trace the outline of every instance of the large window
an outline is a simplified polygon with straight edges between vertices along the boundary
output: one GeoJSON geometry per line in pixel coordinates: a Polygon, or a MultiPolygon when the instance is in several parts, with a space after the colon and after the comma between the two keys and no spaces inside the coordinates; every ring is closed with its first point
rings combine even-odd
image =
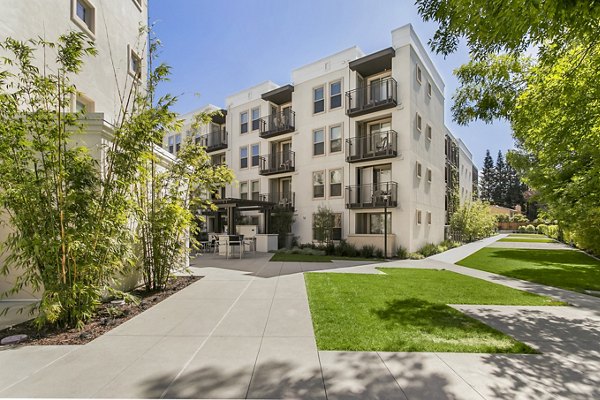
{"type": "Polygon", "coordinates": [[[329,195],[332,197],[338,197],[342,196],[342,169],[329,170],[329,183],[330,187],[329,191],[330,191],[329,195]]]}
{"type": "Polygon", "coordinates": [[[342,130],[341,126],[335,126],[330,128],[330,153],[333,153],[342,151],[342,130]]]}
{"type": "Polygon", "coordinates": [[[141,59],[133,49],[130,49],[129,54],[129,72],[134,78],[139,79],[141,76],[141,59]]]}
{"type": "Polygon", "coordinates": [[[258,201],[260,196],[259,189],[259,180],[255,180],[251,181],[251,199],[257,201],[258,201]]]}
{"type": "MultiPolygon", "coordinates": [[[[384,222],[387,218],[384,218],[384,213],[357,213],[356,216],[356,225],[355,229],[357,234],[384,234],[385,227],[384,222]]],[[[391,220],[391,213],[388,212],[387,219],[387,230],[388,234],[390,234],[392,225],[391,220]]]]}
{"type": "Polygon", "coordinates": [[[330,84],[330,109],[333,109],[341,107],[342,103],[342,90],[341,81],[337,81],[330,84]]]}
{"type": "Polygon", "coordinates": [[[240,113],[240,132],[243,134],[248,132],[248,113],[247,111],[240,113]]]}
{"type": "Polygon", "coordinates": [[[181,134],[177,134],[175,137],[175,153],[179,152],[181,147],[181,134]]]}
{"type": "Polygon", "coordinates": [[[260,150],[260,145],[258,144],[252,144],[251,147],[251,167],[255,167],[259,165],[260,150]]]}
{"type": "Polygon", "coordinates": [[[324,131],[322,128],[318,130],[314,131],[313,132],[313,154],[314,156],[321,155],[325,154],[324,131]]]}
{"type": "Polygon", "coordinates": [[[248,147],[246,146],[240,148],[240,168],[247,168],[248,166],[248,147]]]}
{"type": "MultiPolygon", "coordinates": [[[[329,232],[327,235],[330,240],[342,240],[342,213],[332,213],[332,219],[329,226],[329,232]]],[[[312,223],[313,240],[322,240],[328,238],[323,238],[317,237],[317,231],[315,221],[315,214],[313,214],[313,225],[312,223]]]]}
{"type": "Polygon", "coordinates": [[[322,171],[316,171],[318,172],[313,172],[313,198],[323,198],[325,197],[325,193],[324,172],[322,171]]]}
{"type": "Polygon", "coordinates": [[[259,129],[260,121],[260,108],[258,107],[251,109],[252,125],[252,131],[257,130],[259,129]]]}
{"type": "Polygon", "coordinates": [[[316,114],[324,111],[325,107],[324,108],[325,103],[324,96],[324,86],[323,86],[313,89],[313,104],[314,102],[313,112],[316,114]]]}
{"type": "Polygon", "coordinates": [[[248,199],[248,182],[240,182],[240,199],[248,199]]]}
{"type": "Polygon", "coordinates": [[[174,136],[169,136],[168,139],[168,150],[170,153],[174,153],[174,136]]]}

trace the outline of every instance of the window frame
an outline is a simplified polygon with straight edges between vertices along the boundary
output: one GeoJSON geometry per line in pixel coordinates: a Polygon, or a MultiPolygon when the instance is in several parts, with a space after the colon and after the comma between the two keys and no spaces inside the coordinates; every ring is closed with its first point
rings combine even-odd
{"type": "Polygon", "coordinates": [[[314,157],[318,157],[325,156],[326,154],[325,141],[326,143],[325,132],[325,128],[319,128],[312,131],[312,156],[314,157]],[[318,154],[316,154],[316,148],[315,146],[319,144],[322,144],[323,148],[322,153],[318,154]],[[321,142],[317,142],[315,141],[317,132],[321,132],[322,134],[322,140],[321,142]]]}
{"type": "Polygon", "coordinates": [[[128,46],[128,55],[127,59],[128,63],[128,71],[129,75],[133,77],[136,80],[140,80],[142,75],[142,60],[141,58],[133,48],[129,45],[128,46]],[[138,69],[136,72],[132,67],[132,61],[136,60],[138,65],[138,69]]]}
{"type": "Polygon", "coordinates": [[[344,193],[343,192],[343,188],[344,176],[343,178],[344,169],[342,168],[336,168],[328,170],[328,182],[329,197],[332,198],[342,198],[344,193]],[[340,179],[339,183],[335,183],[335,185],[339,185],[339,195],[336,195],[332,194],[332,185],[334,185],[334,183],[332,183],[332,173],[333,173],[337,171],[341,172],[340,173],[340,179]]]}
{"type": "Polygon", "coordinates": [[[246,145],[244,146],[240,146],[239,154],[240,168],[241,169],[248,169],[249,163],[249,159],[248,146],[246,145]],[[246,156],[244,157],[242,155],[242,151],[245,150],[246,150],[246,156]],[[243,166],[243,162],[244,158],[246,160],[246,166],[243,166]]]}
{"type": "Polygon", "coordinates": [[[175,135],[171,135],[167,137],[167,148],[169,152],[169,153],[174,154],[175,147],[174,142],[175,144],[175,135]]]}
{"type": "Polygon", "coordinates": [[[343,129],[342,124],[337,125],[329,126],[329,133],[328,138],[329,142],[328,151],[329,149],[329,154],[333,154],[340,153],[344,151],[343,140],[343,129]],[[332,144],[333,140],[339,140],[340,144],[339,150],[335,151],[333,151],[331,147],[331,142],[332,144]],[[337,129],[335,128],[339,128],[339,131],[340,135],[338,139],[332,139],[331,134],[333,129],[337,129]]]}
{"type": "Polygon", "coordinates": [[[430,99],[432,96],[432,86],[431,82],[428,81],[427,84],[427,94],[430,99]]]}
{"type": "Polygon", "coordinates": [[[248,109],[244,111],[240,112],[240,134],[245,134],[249,132],[249,114],[248,109]],[[243,122],[243,116],[245,116],[246,122],[243,122]]]}
{"type": "Polygon", "coordinates": [[[260,106],[256,106],[258,107],[254,107],[250,110],[251,130],[253,132],[260,129],[260,106]],[[258,117],[254,118],[254,114],[256,110],[257,112],[257,116],[258,117]]]}
{"type": "Polygon", "coordinates": [[[419,112],[416,112],[415,125],[416,129],[418,132],[422,132],[422,117],[419,112]]]}
{"type": "Polygon", "coordinates": [[[342,96],[343,91],[342,80],[340,79],[329,83],[329,110],[338,109],[338,108],[342,108],[343,105],[342,96]],[[333,93],[332,86],[335,84],[339,84],[340,90],[339,88],[339,93],[334,95],[333,93]],[[338,97],[339,95],[339,105],[333,106],[333,101],[334,97],[338,97]]]}
{"type": "Polygon", "coordinates": [[[432,213],[431,211],[427,211],[427,225],[431,225],[432,223],[432,213]]]}
{"type": "Polygon", "coordinates": [[[258,179],[254,180],[252,180],[250,181],[249,190],[250,199],[255,200],[260,200],[260,180],[258,179]],[[258,185],[257,186],[257,190],[256,193],[253,189],[254,184],[258,185]],[[257,195],[256,198],[254,197],[254,193],[258,194],[257,195]]]}
{"type": "Polygon", "coordinates": [[[431,183],[432,181],[432,170],[431,168],[427,168],[426,171],[426,178],[428,183],[431,183]]]}
{"type": "Polygon", "coordinates": [[[416,161],[416,177],[420,179],[422,178],[422,163],[418,161],[416,161]]]}
{"type": "Polygon", "coordinates": [[[320,200],[325,199],[326,195],[325,191],[326,181],[325,170],[320,170],[316,171],[313,171],[312,175],[312,179],[311,183],[312,187],[312,199],[316,200],[320,200]],[[319,187],[317,186],[322,186],[322,196],[315,196],[315,187],[319,187]],[[315,177],[319,174],[320,174],[322,178],[322,184],[320,185],[315,185],[315,177]]]}
{"type": "Polygon", "coordinates": [[[420,209],[416,209],[416,224],[418,225],[422,225],[422,211],[420,209]]]}
{"type": "Polygon", "coordinates": [[[422,70],[419,64],[417,62],[416,65],[416,73],[415,77],[417,82],[420,84],[422,84],[422,70]]]}
{"type": "Polygon", "coordinates": [[[250,145],[249,155],[250,161],[249,165],[251,168],[258,167],[259,167],[260,163],[260,143],[254,143],[250,145]],[[255,156],[253,152],[255,145],[258,149],[258,152],[255,156]],[[256,156],[256,164],[254,163],[255,159],[256,156]]]}
{"type": "Polygon", "coordinates": [[[425,128],[426,135],[426,139],[431,142],[432,138],[432,127],[428,124],[426,124],[426,130],[425,128]]]}
{"type": "Polygon", "coordinates": [[[240,199],[248,199],[249,193],[249,185],[248,181],[240,181],[239,186],[239,191],[240,199]],[[246,189],[244,192],[242,189],[244,184],[246,188],[246,189]],[[244,196],[245,193],[245,198],[244,196]]]}
{"type": "Polygon", "coordinates": [[[71,0],[71,20],[81,29],[93,40],[95,40],[96,20],[96,8],[90,0],[71,0]],[[89,23],[87,22],[78,15],[77,10],[78,3],[81,3],[90,13],[90,19],[89,23]]]}
{"type": "Polygon", "coordinates": [[[325,90],[325,86],[324,84],[319,86],[314,87],[312,91],[313,97],[313,115],[324,113],[326,111],[325,102],[326,94],[325,90]],[[321,89],[323,94],[322,95],[321,99],[316,100],[316,91],[320,89],[321,89]],[[316,111],[316,106],[318,102],[322,102],[322,110],[320,111],[316,111]]]}

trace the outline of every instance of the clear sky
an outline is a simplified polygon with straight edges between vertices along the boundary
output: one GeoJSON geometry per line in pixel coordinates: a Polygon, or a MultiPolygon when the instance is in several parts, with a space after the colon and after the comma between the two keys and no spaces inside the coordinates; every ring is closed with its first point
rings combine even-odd
{"type": "MultiPolygon", "coordinates": [[[[209,103],[222,107],[227,96],[267,80],[283,85],[290,82],[292,70],[344,49],[357,45],[367,54],[389,47],[391,43],[391,31],[410,22],[426,47],[436,28],[435,24],[423,22],[411,0],[224,0],[217,1],[199,0],[150,0],[150,22],[155,24],[155,31],[164,45],[160,59],[173,67],[173,74],[169,83],[164,84],[161,90],[181,97],[175,111],[185,113],[209,103]]],[[[450,109],[457,82],[452,73],[455,68],[468,61],[468,52],[463,46],[458,52],[446,58],[429,53],[445,82],[446,111],[445,116],[446,123],[453,133],[464,141],[473,153],[475,163],[481,168],[486,149],[490,149],[494,157],[498,150],[505,151],[513,146],[509,125],[499,121],[491,125],[473,123],[466,127],[457,126],[451,119],[450,109]]]]}

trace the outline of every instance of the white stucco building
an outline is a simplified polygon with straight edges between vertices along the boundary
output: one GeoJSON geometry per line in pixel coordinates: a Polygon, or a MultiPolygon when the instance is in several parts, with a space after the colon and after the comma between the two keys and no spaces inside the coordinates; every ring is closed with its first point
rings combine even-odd
{"type": "MultiPolygon", "coordinates": [[[[8,37],[21,41],[40,38],[55,43],[60,36],[70,31],[83,32],[93,41],[98,53],[95,57],[85,57],[83,69],[72,81],[77,90],[77,95],[72,97],[72,111],[85,107],[86,112],[85,133],[74,138],[76,143],[88,147],[92,155],[102,163],[104,150],[111,140],[114,125],[119,121],[133,85],[143,86],[146,78],[144,61],[147,35],[140,32],[140,28],[146,25],[148,16],[147,0],[126,0],[112,1],[90,0],[29,0],[25,1],[0,1],[0,38],[4,39],[8,37]]],[[[12,286],[11,277],[0,276],[0,294],[12,286]]],[[[52,61],[56,55],[52,50],[47,50],[46,61],[48,68],[52,70],[52,61]]],[[[9,229],[8,225],[0,224],[0,242],[5,239],[9,229]]],[[[160,149],[163,161],[168,162],[174,158],[166,151],[160,149]]],[[[35,294],[25,291],[12,297],[23,298],[32,298],[35,294]]],[[[38,52],[34,54],[40,67],[44,59],[42,53],[38,52]]],[[[0,264],[4,261],[0,257],[0,264]]]]}
{"type": "MultiPolygon", "coordinates": [[[[358,245],[371,244],[384,248],[384,220],[387,220],[388,252],[392,253],[400,245],[414,252],[425,243],[443,241],[446,221],[447,167],[468,169],[467,173],[460,175],[461,201],[471,197],[472,184],[468,182],[472,169],[471,155],[465,145],[451,134],[444,124],[444,83],[410,24],[392,31],[391,47],[366,56],[357,46],[347,49],[292,71],[292,84],[281,86],[269,81],[241,91],[225,99],[225,126],[219,120],[213,129],[218,132],[226,130],[226,141],[217,149],[213,143],[208,149],[215,163],[225,163],[234,170],[238,183],[224,189],[223,197],[271,201],[281,209],[295,210],[295,220],[292,231],[302,244],[313,240],[312,219],[319,206],[326,206],[336,213],[334,236],[358,245]],[[452,144],[453,162],[448,161],[448,143],[452,144]],[[385,205],[389,213],[384,217],[385,205]]],[[[214,231],[223,225],[210,216],[207,230],[214,231]]],[[[178,139],[173,135],[165,139],[165,146],[172,150],[178,139]]],[[[264,216],[255,211],[251,219],[262,227],[264,216]]]]}

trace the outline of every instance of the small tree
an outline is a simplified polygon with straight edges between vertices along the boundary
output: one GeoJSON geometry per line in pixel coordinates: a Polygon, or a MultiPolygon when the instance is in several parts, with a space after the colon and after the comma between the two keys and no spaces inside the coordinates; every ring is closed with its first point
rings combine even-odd
{"type": "Polygon", "coordinates": [[[497,222],[496,217],[489,211],[489,203],[478,200],[471,202],[467,202],[452,214],[450,221],[450,225],[452,230],[457,233],[465,240],[470,242],[485,237],[490,236],[494,233],[497,222]]]}
{"type": "Polygon", "coordinates": [[[333,235],[334,222],[335,218],[334,214],[332,210],[325,206],[319,206],[317,212],[313,214],[313,237],[321,243],[327,244],[331,242],[333,235]]]}

